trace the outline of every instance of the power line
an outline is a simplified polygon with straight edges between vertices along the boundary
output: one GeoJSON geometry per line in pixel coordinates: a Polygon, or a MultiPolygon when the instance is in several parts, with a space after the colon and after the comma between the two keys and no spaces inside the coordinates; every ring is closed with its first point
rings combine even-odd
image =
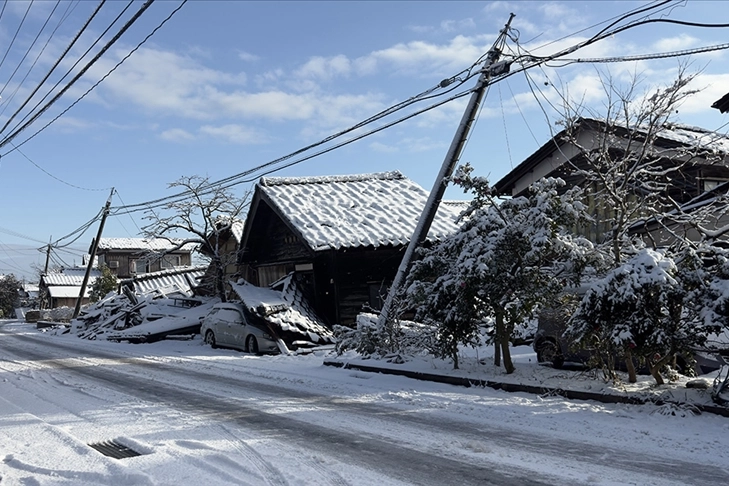
{"type": "Polygon", "coordinates": [[[54,29],[48,37],[43,47],[39,52],[34,61],[21,81],[17,85],[15,89],[8,99],[6,104],[0,112],[1,116],[10,105],[10,103],[15,97],[21,87],[25,82],[37,63],[41,58],[46,49],[60,27],[75,9],[78,5],[79,0],[69,3],[65,12],[54,29]]]}
{"type": "MultiPolygon", "coordinates": [[[[30,101],[45,83],[55,70],[88,27],[91,22],[96,16],[105,2],[105,0],[101,0],[90,16],[80,29],[45,75],[21,105],[6,122],[0,130],[0,133],[4,132],[11,122],[30,101]]],[[[58,82],[36,105],[31,111],[35,110],[46,98],[58,84],[58,82]]],[[[70,70],[60,79],[64,79],[69,74],[70,70]]],[[[21,122],[25,120],[25,117],[21,122]]]]}
{"type": "Polygon", "coordinates": [[[0,96],[4,93],[5,88],[10,84],[15,75],[18,71],[33,48],[48,24],[59,5],[61,0],[57,0],[55,5],[44,23],[41,28],[38,32],[33,41],[29,46],[25,53],[16,67],[13,71],[9,79],[0,90],[0,96]]]}
{"type": "MultiPolygon", "coordinates": [[[[147,0],[133,16],[124,25],[80,71],[71,79],[67,85],[63,88],[47,103],[25,123],[3,139],[0,143],[0,148],[9,143],[38,118],[44,113],[84,75],[98,60],[102,55],[116,43],[119,39],[139,18],[152,4],[155,0],[147,0]]],[[[30,139],[28,139],[17,146],[22,145],[30,139]]]]}
{"type": "Polygon", "coordinates": [[[14,44],[21,29],[33,4],[33,0],[31,0],[19,25],[3,57],[0,61],[0,68],[3,65],[13,45],[14,44]]]}
{"type": "MultiPolygon", "coordinates": [[[[188,0],[183,0],[181,4],[174,10],[148,35],[129,53],[123,58],[108,72],[68,107],[60,113],[32,135],[19,144],[14,148],[3,154],[0,157],[7,155],[17,148],[23,145],[32,139],[48,127],[66,113],[88,95],[94,89],[110,75],[135,52],[150,38],[186,4],[188,0]]],[[[90,64],[94,62],[131,24],[141,15],[142,9],[136,16],[115,37],[94,59],[90,64]]],[[[10,136],[10,139],[14,137],[42,114],[48,107],[44,107],[42,111],[35,115],[32,120],[24,125],[10,136]]],[[[55,97],[50,103],[58,99],[69,86],[55,97]]],[[[0,142],[0,148],[6,144],[6,139],[0,142]]],[[[88,65],[76,78],[80,77],[90,65],[88,65]]],[[[155,0],[148,0],[147,6],[155,0]]]]}
{"type": "Polygon", "coordinates": [[[31,159],[23,152],[17,147],[11,143],[15,150],[19,153],[28,161],[37,168],[45,174],[59,182],[73,188],[81,190],[90,191],[108,191],[111,187],[102,188],[98,189],[82,187],[68,182],[52,174],[31,159]]]}

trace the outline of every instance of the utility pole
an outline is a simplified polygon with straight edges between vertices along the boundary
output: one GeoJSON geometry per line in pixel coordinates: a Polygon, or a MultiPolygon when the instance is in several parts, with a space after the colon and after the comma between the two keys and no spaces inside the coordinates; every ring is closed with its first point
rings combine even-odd
{"type": "Polygon", "coordinates": [[[44,272],[42,273],[47,274],[48,272],[49,262],[50,258],[50,254],[52,246],[51,245],[52,239],[52,235],[49,240],[49,243],[47,247],[46,254],[46,258],[44,268],[44,272]]]}
{"type": "Polygon", "coordinates": [[[112,199],[114,188],[112,188],[108,199],[103,210],[99,228],[96,237],[93,241],[89,259],[79,294],[72,317],[73,319],[77,318],[80,311],[82,300],[83,299],[93,265],[99,241],[101,237],[107,216],[108,216],[112,199]]]}
{"type": "MultiPolygon", "coordinates": [[[[392,322],[395,299],[410,269],[415,249],[424,242],[448,184],[448,180],[451,176],[459,159],[481,102],[484,96],[492,75],[498,75],[508,71],[510,64],[503,62],[498,62],[505,39],[515,14],[512,13],[487,55],[487,59],[485,63],[453,139],[417,225],[401,262],[382,309],[378,321],[378,331],[388,331],[388,336],[392,336],[392,322]]],[[[387,345],[392,345],[391,340],[387,345]]]]}

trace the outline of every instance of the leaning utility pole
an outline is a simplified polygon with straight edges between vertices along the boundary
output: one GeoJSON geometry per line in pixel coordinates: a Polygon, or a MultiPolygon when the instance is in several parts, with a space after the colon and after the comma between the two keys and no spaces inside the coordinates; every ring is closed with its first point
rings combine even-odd
{"type": "Polygon", "coordinates": [[[515,15],[512,13],[487,55],[487,59],[478,80],[451,144],[414,232],[399,267],[380,314],[377,327],[380,332],[385,331],[389,338],[388,346],[392,346],[393,320],[393,309],[397,295],[410,269],[415,249],[424,242],[426,238],[451,176],[460,157],[471,127],[492,75],[498,75],[508,71],[510,64],[503,62],[498,62],[511,22],[515,15]]]}
{"type": "Polygon", "coordinates": [[[86,287],[89,279],[99,241],[101,237],[107,216],[108,216],[112,199],[114,188],[112,188],[108,199],[103,210],[99,228],[95,239],[93,240],[89,259],[79,294],[72,317],[73,319],[77,318],[80,311],[82,300],[85,294],[86,287]]]}
{"type": "Polygon", "coordinates": [[[50,254],[52,246],[51,241],[52,243],[52,235],[49,239],[49,243],[46,250],[46,257],[43,274],[48,274],[48,270],[50,258],[50,254]]]}

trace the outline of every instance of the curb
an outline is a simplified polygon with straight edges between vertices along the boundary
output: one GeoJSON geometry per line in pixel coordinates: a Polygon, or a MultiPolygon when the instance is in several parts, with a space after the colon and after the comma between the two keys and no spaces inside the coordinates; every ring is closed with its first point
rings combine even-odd
{"type": "MultiPolygon", "coordinates": [[[[638,405],[647,404],[662,405],[667,404],[680,405],[689,405],[685,402],[681,402],[645,399],[637,397],[603,394],[557,388],[500,382],[489,380],[473,379],[412,371],[355,364],[340,361],[324,360],[323,365],[346,369],[400,376],[420,380],[466,387],[485,387],[508,392],[522,392],[540,395],[554,395],[574,400],[592,400],[604,403],[614,404],[618,403],[638,405]]],[[[711,413],[729,418],[729,408],[713,405],[705,405],[689,404],[702,412],[711,413]]]]}

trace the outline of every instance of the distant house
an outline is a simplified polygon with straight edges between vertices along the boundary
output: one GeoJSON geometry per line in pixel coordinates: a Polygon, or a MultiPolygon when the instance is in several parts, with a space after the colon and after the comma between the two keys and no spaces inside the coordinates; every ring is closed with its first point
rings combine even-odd
{"type": "MultiPolygon", "coordinates": [[[[352,325],[363,308],[378,309],[392,281],[427,200],[428,192],[398,172],[388,172],[361,175],[293,178],[262,178],[256,185],[241,241],[238,258],[240,276],[254,285],[265,287],[294,272],[299,286],[317,314],[330,324],[352,325]]],[[[443,202],[425,242],[433,242],[455,232],[458,226],[456,221],[467,203],[461,202],[443,202]]]]}
{"type": "MultiPolygon", "coordinates": [[[[238,219],[229,219],[219,218],[217,222],[220,226],[217,227],[224,229],[208,234],[207,239],[211,247],[218,248],[218,253],[224,266],[224,281],[227,282],[234,280],[238,272],[237,263],[237,254],[241,241],[245,223],[238,219]]],[[[214,284],[216,270],[211,262],[204,276],[202,277],[201,286],[199,290],[201,294],[215,295],[214,284]]],[[[212,259],[214,255],[208,251],[204,245],[201,245],[199,252],[212,259]]]]}
{"type": "MultiPolygon", "coordinates": [[[[86,269],[79,267],[63,269],[59,272],[53,272],[41,275],[39,286],[39,292],[41,308],[50,309],[61,307],[75,307],[77,301],[79,296],[86,269]]],[[[89,278],[82,301],[82,305],[89,303],[89,299],[90,289],[96,279],[100,276],[100,272],[96,269],[92,269],[89,278]]]]}
{"type": "MultiPolygon", "coordinates": [[[[106,265],[117,278],[121,279],[130,278],[137,275],[164,270],[191,266],[192,255],[195,245],[189,244],[178,250],[173,250],[182,240],[169,240],[162,238],[153,239],[135,238],[100,238],[97,250],[98,265],[106,265]]],[[[89,252],[93,246],[92,240],[89,252]]]]}
{"type": "MultiPolygon", "coordinates": [[[[676,167],[682,163],[680,171],[671,171],[668,193],[679,205],[685,203],[729,180],[729,137],[699,128],[676,125],[662,127],[654,146],[658,158],[657,165],[665,167],[676,167]]],[[[577,169],[585,167],[585,152],[598,148],[604,137],[610,136],[610,153],[618,157],[626,148],[627,129],[619,126],[610,126],[599,120],[584,118],[577,121],[576,145],[567,136],[567,129],[561,131],[492,186],[498,195],[517,197],[525,194],[531,184],[544,177],[561,177],[567,182],[567,186],[583,185],[585,181],[577,169]]],[[[600,211],[610,211],[610,208],[595,208],[592,201],[587,201],[597,221],[591,228],[585,229],[585,236],[598,242],[610,228],[610,217],[600,211]]]]}

